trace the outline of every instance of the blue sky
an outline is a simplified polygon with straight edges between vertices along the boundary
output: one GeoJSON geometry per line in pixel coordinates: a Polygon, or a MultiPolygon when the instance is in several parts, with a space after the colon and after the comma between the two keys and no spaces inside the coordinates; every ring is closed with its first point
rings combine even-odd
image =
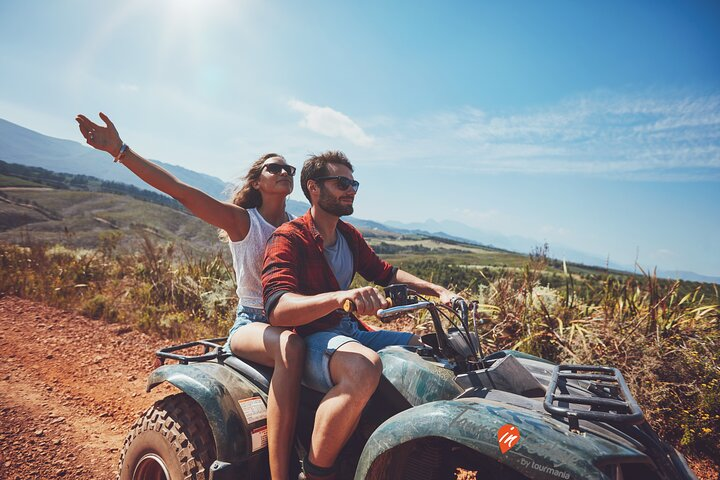
{"type": "MultiPolygon", "coordinates": [[[[232,180],[263,152],[277,150],[298,166],[310,152],[341,148],[353,161],[361,188],[356,203],[356,216],[382,221],[456,220],[478,228],[527,237],[583,251],[631,266],[637,256],[642,266],[720,276],[720,4],[715,1],[531,1],[377,2],[196,0],[112,1],[60,0],[53,2],[2,0],[0,8],[0,117],[46,134],[81,141],[73,120],[75,113],[108,112],[128,144],[146,156],[232,180]]],[[[302,199],[299,187],[292,198],[302,199]]]]}

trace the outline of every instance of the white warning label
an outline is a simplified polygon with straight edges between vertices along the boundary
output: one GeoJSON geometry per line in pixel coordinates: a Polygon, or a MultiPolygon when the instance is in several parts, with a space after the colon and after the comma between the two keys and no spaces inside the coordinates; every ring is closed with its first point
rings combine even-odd
{"type": "Polygon", "coordinates": [[[237,401],[248,424],[251,424],[267,418],[267,410],[263,400],[259,397],[253,397],[237,401]]]}
{"type": "Polygon", "coordinates": [[[268,443],[267,436],[267,426],[262,426],[251,431],[252,445],[252,452],[254,452],[266,447],[267,447],[268,443]]]}

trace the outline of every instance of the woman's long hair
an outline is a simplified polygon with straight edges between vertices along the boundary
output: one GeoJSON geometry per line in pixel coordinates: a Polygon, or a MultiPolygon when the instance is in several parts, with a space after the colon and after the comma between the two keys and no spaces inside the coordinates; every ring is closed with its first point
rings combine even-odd
{"type": "MultiPolygon", "coordinates": [[[[253,183],[258,180],[262,172],[265,161],[271,158],[278,157],[285,158],[276,153],[266,153],[256,160],[251,166],[248,172],[243,179],[243,183],[236,186],[231,195],[231,203],[246,209],[261,207],[262,203],[262,196],[259,190],[253,187],[253,183]]],[[[220,239],[224,241],[230,241],[225,230],[219,229],[218,232],[220,239]]]]}
{"type": "Polygon", "coordinates": [[[253,163],[243,180],[243,184],[236,187],[232,194],[231,203],[247,209],[252,208],[256,208],[262,205],[262,196],[260,192],[253,187],[253,183],[258,180],[261,174],[265,161],[271,158],[276,157],[284,158],[276,153],[268,153],[263,155],[253,163]]]}

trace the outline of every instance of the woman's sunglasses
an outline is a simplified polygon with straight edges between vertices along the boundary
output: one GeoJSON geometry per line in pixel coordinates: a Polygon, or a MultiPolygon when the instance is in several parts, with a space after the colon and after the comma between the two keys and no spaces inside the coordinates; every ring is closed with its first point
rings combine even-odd
{"type": "Polygon", "coordinates": [[[341,176],[324,176],[314,179],[317,181],[332,180],[336,180],[336,184],[339,190],[344,191],[351,187],[352,187],[355,192],[357,192],[359,187],[359,183],[357,180],[353,180],[347,177],[341,176]]]}
{"type": "Polygon", "coordinates": [[[267,169],[268,172],[274,175],[280,174],[280,172],[284,170],[289,176],[294,176],[296,169],[295,167],[290,165],[285,164],[273,163],[265,164],[263,167],[267,169]]]}

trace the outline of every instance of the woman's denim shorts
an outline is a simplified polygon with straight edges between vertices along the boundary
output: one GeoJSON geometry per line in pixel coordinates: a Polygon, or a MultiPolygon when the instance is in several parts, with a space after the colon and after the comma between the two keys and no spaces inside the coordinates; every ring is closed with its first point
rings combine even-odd
{"type": "Polygon", "coordinates": [[[237,309],[236,319],[228,334],[227,340],[224,347],[227,351],[230,351],[230,341],[233,334],[242,326],[255,322],[269,323],[268,322],[263,309],[243,306],[244,305],[239,305],[237,309]]]}

